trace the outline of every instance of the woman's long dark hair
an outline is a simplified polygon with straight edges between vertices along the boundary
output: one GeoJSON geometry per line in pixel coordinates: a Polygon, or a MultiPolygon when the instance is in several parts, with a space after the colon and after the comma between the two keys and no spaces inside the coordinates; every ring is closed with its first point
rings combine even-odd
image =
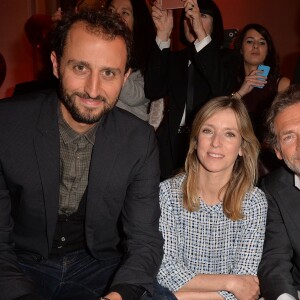
{"type": "Polygon", "coordinates": [[[270,66],[270,72],[268,78],[272,81],[277,81],[280,75],[279,70],[278,59],[273,41],[271,36],[268,30],[264,26],[255,23],[251,23],[246,25],[238,34],[234,41],[234,47],[240,55],[239,66],[239,72],[237,80],[238,84],[237,88],[239,88],[243,82],[245,77],[244,65],[244,61],[243,56],[241,52],[243,41],[245,36],[249,30],[253,29],[262,35],[266,41],[268,46],[268,52],[264,64],[270,66]]]}
{"type": "MultiPolygon", "coordinates": [[[[131,68],[134,70],[140,70],[143,75],[150,57],[150,53],[155,37],[156,33],[153,21],[146,3],[145,0],[130,0],[133,10],[133,17],[134,21],[133,26],[133,34],[134,48],[131,63],[131,68]]],[[[105,5],[105,9],[109,7],[114,0],[108,0],[105,5]]]]}

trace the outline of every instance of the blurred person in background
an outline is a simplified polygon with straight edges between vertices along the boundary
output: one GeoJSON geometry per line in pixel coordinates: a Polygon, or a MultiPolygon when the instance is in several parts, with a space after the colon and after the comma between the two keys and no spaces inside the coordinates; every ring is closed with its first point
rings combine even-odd
{"type": "Polygon", "coordinates": [[[118,13],[123,19],[133,34],[134,48],[131,63],[130,61],[131,73],[121,91],[118,101],[116,105],[134,114],[145,121],[149,121],[149,110],[150,100],[145,96],[144,89],[144,76],[147,64],[149,60],[152,47],[152,42],[155,37],[155,28],[147,5],[145,0],[108,0],[105,5],[105,8],[107,8],[118,13]]]}
{"type": "Polygon", "coordinates": [[[153,42],[153,51],[145,75],[145,93],[148,98],[159,98],[166,97],[169,101],[161,126],[157,129],[157,134],[160,152],[161,180],[167,178],[183,166],[188,148],[190,128],[195,114],[208,99],[217,96],[225,95],[230,93],[234,67],[232,60],[232,51],[223,48],[223,23],[220,11],[215,3],[210,0],[184,0],[180,28],[181,39],[185,46],[182,51],[174,51],[170,50],[171,42],[170,38],[173,28],[173,10],[163,10],[159,1],[154,2],[152,8],[152,16],[156,29],[156,38],[153,42]]]}

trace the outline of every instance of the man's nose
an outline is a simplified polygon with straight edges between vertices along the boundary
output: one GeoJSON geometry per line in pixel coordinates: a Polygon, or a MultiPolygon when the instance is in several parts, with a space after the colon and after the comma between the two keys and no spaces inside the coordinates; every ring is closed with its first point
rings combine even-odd
{"type": "Polygon", "coordinates": [[[99,91],[101,87],[101,79],[100,79],[98,74],[95,74],[91,73],[86,80],[85,85],[85,91],[91,98],[95,98],[99,96],[99,91]]]}

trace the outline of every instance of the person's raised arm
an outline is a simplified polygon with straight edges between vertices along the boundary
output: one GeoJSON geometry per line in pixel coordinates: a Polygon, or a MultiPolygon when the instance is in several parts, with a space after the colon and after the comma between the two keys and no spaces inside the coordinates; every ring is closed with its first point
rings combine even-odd
{"type": "MultiPolygon", "coordinates": [[[[185,8],[185,13],[186,19],[183,21],[186,23],[188,18],[190,21],[190,23],[197,37],[198,41],[202,41],[205,37],[206,38],[209,33],[206,32],[202,22],[201,13],[200,8],[199,10],[198,4],[196,0],[186,0],[184,4],[185,8]]],[[[187,25],[188,24],[184,25],[187,26],[187,25]]],[[[188,32],[185,33],[188,34],[188,32]]]]}
{"type": "Polygon", "coordinates": [[[157,33],[155,41],[153,41],[153,47],[147,67],[144,76],[144,88],[145,94],[148,99],[157,99],[162,98],[168,95],[168,71],[169,67],[170,45],[170,37],[173,27],[173,14],[172,10],[163,10],[160,3],[157,1],[155,1],[152,7],[152,18],[156,28],[157,33]]]}
{"type": "Polygon", "coordinates": [[[167,41],[170,37],[173,27],[173,11],[171,10],[163,10],[161,5],[159,1],[155,1],[152,7],[152,18],[156,28],[157,33],[157,37],[161,42],[167,41]]]}

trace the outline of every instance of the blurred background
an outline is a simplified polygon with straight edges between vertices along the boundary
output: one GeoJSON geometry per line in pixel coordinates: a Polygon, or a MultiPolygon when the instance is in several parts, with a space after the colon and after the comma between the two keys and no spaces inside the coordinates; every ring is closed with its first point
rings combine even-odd
{"type": "MultiPolygon", "coordinates": [[[[51,17],[60,5],[65,9],[72,9],[76,4],[82,6],[92,4],[104,0],[0,0],[0,11],[2,15],[0,19],[0,99],[12,95],[15,85],[22,82],[30,81],[36,78],[41,70],[41,56],[40,51],[41,43],[51,24],[51,17]]],[[[282,74],[291,78],[293,77],[296,62],[300,54],[300,0],[289,0],[283,1],[275,0],[215,0],[223,15],[226,43],[230,44],[230,40],[234,35],[235,31],[243,27],[245,24],[254,22],[262,24],[270,31],[280,57],[282,74]]],[[[174,31],[173,38],[173,48],[181,48],[176,31],[174,31]]],[[[177,10],[175,14],[176,25],[181,10],[177,10]]]]}

